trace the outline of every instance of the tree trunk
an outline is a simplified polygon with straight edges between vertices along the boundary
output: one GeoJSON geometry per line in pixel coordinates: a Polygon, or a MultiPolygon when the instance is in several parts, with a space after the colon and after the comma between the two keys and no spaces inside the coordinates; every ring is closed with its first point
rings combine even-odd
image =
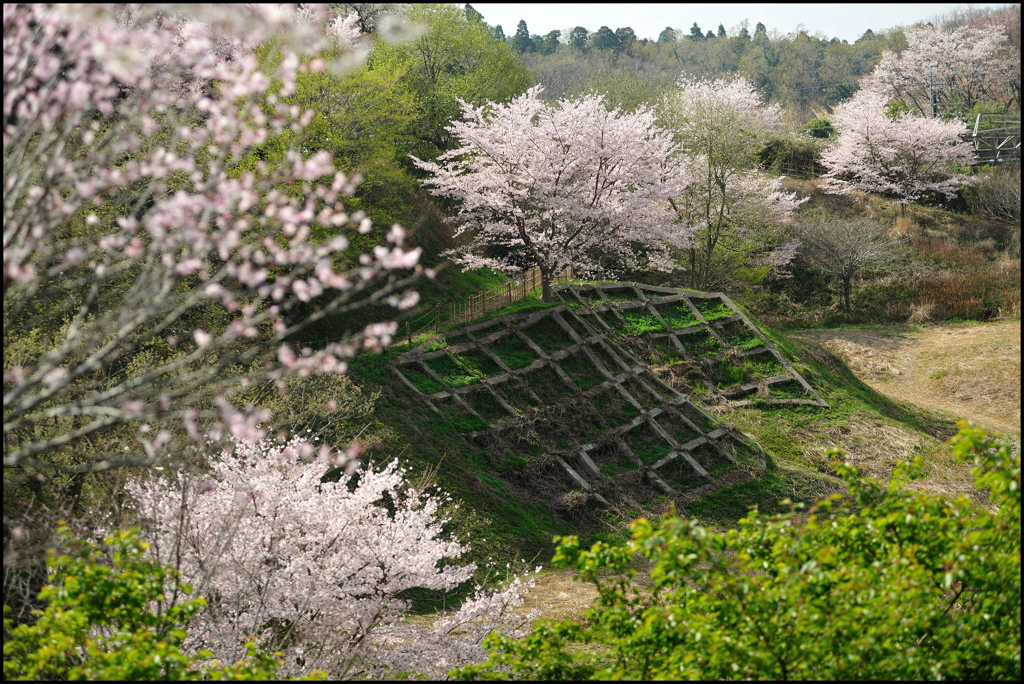
{"type": "Polygon", "coordinates": [[[552,293],[551,271],[545,271],[542,267],[541,271],[542,285],[542,301],[547,303],[552,301],[553,291],[552,293]]]}
{"type": "Polygon", "coordinates": [[[851,298],[852,280],[852,276],[844,278],[844,299],[845,309],[847,313],[851,313],[851,298]]]}

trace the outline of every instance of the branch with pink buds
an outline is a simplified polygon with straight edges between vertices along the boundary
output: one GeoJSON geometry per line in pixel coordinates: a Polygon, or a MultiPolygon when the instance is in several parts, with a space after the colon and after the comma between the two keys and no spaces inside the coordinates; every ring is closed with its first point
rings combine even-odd
{"type": "Polygon", "coordinates": [[[412,306],[417,299],[407,288],[419,274],[419,249],[405,249],[403,229],[392,227],[386,243],[351,265],[343,255],[352,232],[367,233],[371,227],[367,216],[345,212],[344,197],[354,191],[355,180],[336,170],[326,151],[306,156],[293,149],[280,167],[241,167],[238,161],[256,145],[287,130],[298,140],[313,114],[280,103],[270,89],[276,78],[286,93],[302,68],[296,49],[316,51],[331,43],[347,45],[357,40],[353,20],[340,19],[325,27],[326,13],[310,7],[296,13],[269,6],[211,6],[190,18],[143,6],[116,11],[99,6],[11,5],[4,11],[4,468],[54,463],[61,451],[98,432],[130,425],[138,440],[133,454],[92,453],[77,467],[91,471],[128,463],[154,463],[178,438],[154,440],[158,424],[178,435],[199,434],[187,426],[197,420],[236,437],[258,438],[259,408],[231,406],[231,392],[288,374],[345,373],[347,362],[360,348],[379,348],[390,343],[394,323],[379,323],[319,350],[295,353],[287,344],[298,332],[328,316],[342,316],[368,305],[412,306]],[[262,73],[250,48],[274,37],[284,52],[278,72],[262,73]]]}

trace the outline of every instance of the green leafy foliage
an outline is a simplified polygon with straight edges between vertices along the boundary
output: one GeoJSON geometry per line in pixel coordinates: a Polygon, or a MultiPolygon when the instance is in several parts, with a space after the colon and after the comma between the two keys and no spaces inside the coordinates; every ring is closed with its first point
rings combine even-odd
{"type": "Polygon", "coordinates": [[[717,355],[721,353],[721,346],[717,340],[709,333],[705,330],[702,330],[679,337],[680,341],[693,358],[698,360],[705,357],[717,355]]]}
{"type": "Polygon", "coordinates": [[[765,352],[757,354],[743,358],[743,365],[750,372],[752,379],[762,379],[785,373],[786,371],[783,365],[769,352],[765,352]]]}
{"type": "Polygon", "coordinates": [[[653,315],[644,311],[625,311],[621,312],[627,323],[626,335],[639,336],[652,332],[664,332],[665,326],[653,315]]]}
{"type": "Polygon", "coordinates": [[[426,374],[409,365],[401,367],[402,374],[418,389],[425,394],[441,391],[445,389],[442,385],[426,374]]]}
{"type": "Polygon", "coordinates": [[[654,432],[647,424],[642,424],[623,434],[623,439],[638,458],[647,465],[653,465],[671,451],[671,446],[654,432]]]}
{"type": "Polygon", "coordinates": [[[747,378],[747,373],[744,367],[736,364],[730,359],[723,359],[714,372],[714,378],[719,388],[729,387],[746,382],[747,378]]]}
{"type": "Polygon", "coordinates": [[[39,593],[47,608],[36,612],[36,623],[15,626],[5,605],[4,634],[4,679],[27,680],[50,679],[85,680],[260,680],[273,678],[279,662],[249,644],[247,659],[227,667],[209,659],[214,655],[206,650],[193,656],[180,652],[188,621],[206,605],[202,598],[181,600],[168,607],[166,596],[188,596],[192,588],[179,582],[178,572],[145,557],[146,546],[134,528],[106,537],[102,546],[74,538],[65,527],[59,531],[67,554],[50,554],[48,561],[52,581],[39,593]]]}
{"type": "Polygon", "coordinates": [[[516,370],[529,365],[536,359],[535,355],[521,339],[514,335],[509,335],[502,338],[490,347],[493,352],[512,370],[516,370]]]}
{"type": "Polygon", "coordinates": [[[582,352],[578,352],[568,357],[560,362],[562,368],[577,384],[583,392],[606,380],[604,376],[582,352]]]}
{"type": "Polygon", "coordinates": [[[569,335],[551,316],[544,318],[539,322],[526,330],[526,335],[548,354],[553,353],[564,347],[571,345],[573,341],[569,335]]]}
{"type": "Polygon", "coordinates": [[[367,66],[371,70],[384,69],[389,72],[400,71],[402,84],[414,95],[418,114],[412,128],[414,149],[409,150],[419,158],[431,159],[453,146],[453,140],[446,129],[460,111],[459,98],[476,105],[482,105],[489,101],[506,101],[519,95],[532,85],[532,76],[512,47],[494,36],[482,22],[467,21],[463,9],[450,5],[425,4],[409,6],[405,13],[409,22],[418,23],[425,29],[414,39],[404,43],[377,42],[367,66]]]}
{"type": "Polygon", "coordinates": [[[447,354],[424,362],[446,383],[453,388],[463,387],[483,379],[486,375],[483,371],[457,357],[452,357],[447,354]]]}
{"type": "Polygon", "coordinates": [[[679,302],[659,312],[668,325],[670,329],[676,330],[700,324],[699,322],[689,307],[683,302],[679,302]]]}
{"type": "MultiPolygon", "coordinates": [[[[581,580],[593,582],[600,595],[583,622],[541,623],[527,637],[517,640],[494,634],[484,642],[492,652],[488,662],[452,672],[456,678],[579,679],[963,679],[1020,680],[1020,446],[961,422],[961,432],[950,441],[959,460],[973,460],[976,488],[987,491],[992,505],[983,508],[969,500],[913,491],[904,481],[887,484],[863,476],[851,463],[835,464],[848,490],[820,501],[811,508],[765,518],[754,509],[733,531],[717,532],[675,517],[655,524],[641,518],[632,524],[632,541],[617,546],[599,542],[583,552],[576,537],[561,537],[555,564],[576,569],[581,580]],[[636,554],[647,557],[653,586],[642,589],[632,582],[636,554]]],[[[911,477],[919,463],[902,470],[911,477]]]]}
{"type": "Polygon", "coordinates": [[[710,322],[735,315],[735,313],[729,306],[719,299],[704,299],[696,298],[692,300],[695,307],[699,310],[706,321],[710,322]]]}
{"type": "Polygon", "coordinates": [[[763,346],[764,343],[761,338],[742,322],[735,322],[718,329],[719,336],[728,344],[734,348],[742,350],[748,350],[763,346]]]}

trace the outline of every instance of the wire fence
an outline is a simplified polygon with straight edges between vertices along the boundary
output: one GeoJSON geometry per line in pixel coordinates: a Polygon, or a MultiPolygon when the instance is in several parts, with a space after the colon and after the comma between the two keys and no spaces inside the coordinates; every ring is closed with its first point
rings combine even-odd
{"type": "MultiPolygon", "coordinates": [[[[427,332],[436,333],[442,325],[448,327],[465,323],[523,300],[543,284],[540,267],[534,267],[520,276],[512,279],[500,286],[472,295],[464,302],[439,303],[418,318],[407,321],[399,332],[409,341],[427,332]]],[[[552,279],[552,284],[570,281],[576,278],[574,268],[570,264],[552,279]]]]}

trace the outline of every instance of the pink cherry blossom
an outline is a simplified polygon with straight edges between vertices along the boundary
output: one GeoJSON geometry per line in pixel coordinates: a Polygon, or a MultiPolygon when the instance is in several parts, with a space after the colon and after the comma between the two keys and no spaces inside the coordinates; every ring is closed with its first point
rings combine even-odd
{"type": "MultiPolygon", "coordinates": [[[[44,422],[76,415],[75,439],[133,420],[161,421],[193,435],[193,405],[221,406],[213,427],[223,432],[255,434],[222,396],[238,387],[237,368],[253,365],[264,368],[248,382],[276,381],[286,373],[345,372],[345,360],[363,346],[378,348],[391,341],[388,335],[372,334],[364,346],[361,333],[289,363],[274,363],[274,350],[314,320],[369,303],[373,294],[407,293],[420,252],[401,248],[402,229],[392,227],[389,247],[362,256],[356,269],[341,268],[349,234],[373,230],[369,218],[358,211],[348,215],[339,194],[351,194],[359,181],[336,170],[328,153],[300,154],[302,134],[314,113],[287,106],[269,89],[276,80],[291,88],[303,53],[360,42],[352,16],[331,22],[322,6],[194,5],[183,11],[162,6],[21,4],[4,7],[4,330],[33,327],[39,301],[60,302],[62,336],[20,364],[23,382],[4,385],[5,466],[23,465],[56,457],[68,435],[48,431],[42,439],[22,438],[44,422]],[[288,129],[298,142],[279,169],[261,163],[241,173],[235,166],[253,145],[288,129]],[[124,375],[140,348],[153,340],[167,340],[174,354],[152,357],[137,378],[124,375]],[[260,72],[252,48],[273,39],[283,53],[273,72],[260,72]],[[217,329],[195,330],[187,317],[197,311],[225,323],[217,329]],[[327,242],[311,243],[315,223],[337,233],[327,242]],[[277,189],[300,179],[309,192],[293,197],[277,189]],[[316,314],[285,318],[299,303],[307,303],[316,314]],[[141,404],[142,410],[127,412],[128,401],[141,404]],[[275,109],[268,117],[260,101],[275,109]]],[[[132,462],[155,462],[154,442],[141,441],[132,462]]],[[[96,468],[118,463],[98,456],[96,468]]]]}
{"type": "Polygon", "coordinates": [[[577,273],[602,273],[611,262],[621,267],[640,265],[642,252],[647,266],[667,271],[674,267],[668,247],[680,242],[667,201],[669,187],[680,180],[684,170],[672,155],[676,148],[669,135],[655,125],[655,114],[642,107],[632,114],[607,109],[600,97],[588,96],[578,100],[562,100],[552,107],[539,98],[542,88],[537,86],[507,104],[491,103],[479,108],[463,102],[463,121],[455,121],[448,129],[461,146],[440,156],[437,164],[413,158],[415,164],[433,175],[423,183],[435,194],[460,200],[457,235],[471,234],[475,237],[449,254],[455,261],[476,269],[485,266],[514,271],[527,264],[541,269],[545,301],[549,299],[552,279],[570,263],[577,273]],[[487,256],[480,253],[486,245],[514,253],[511,257],[487,256]]]}
{"type": "Polygon", "coordinates": [[[406,603],[396,597],[413,588],[450,592],[472,578],[476,565],[454,563],[468,548],[442,532],[447,519],[440,515],[449,498],[409,487],[396,461],[381,469],[357,468],[348,473],[337,470],[326,481],[323,475],[351,457],[313,446],[300,437],[285,443],[235,438],[233,451],[209,460],[209,475],[193,476],[182,470],[170,481],[159,478],[127,485],[139,515],[151,525],[152,555],[178,569],[197,595],[207,598],[207,607],[190,624],[185,651],[211,650],[220,660],[239,660],[250,634],[265,648],[284,652],[283,676],[296,676],[322,667],[332,677],[385,678],[412,671],[428,678],[445,677],[448,670],[487,657],[479,642],[496,627],[513,634],[527,621],[512,612],[532,584],[514,577],[504,590],[493,592],[479,590],[456,612],[428,626],[403,620],[406,603]],[[275,630],[274,626],[287,627],[287,635],[275,630]]]}
{"type": "Polygon", "coordinates": [[[863,191],[896,195],[903,207],[932,191],[952,198],[958,189],[971,180],[956,173],[949,168],[951,164],[967,165],[976,161],[972,146],[960,138],[966,127],[961,121],[925,117],[906,112],[893,118],[888,115],[889,97],[872,90],[862,90],[837,107],[833,116],[833,125],[840,134],[838,139],[822,156],[822,164],[830,170],[824,177],[824,188],[837,193],[863,191]]]}

